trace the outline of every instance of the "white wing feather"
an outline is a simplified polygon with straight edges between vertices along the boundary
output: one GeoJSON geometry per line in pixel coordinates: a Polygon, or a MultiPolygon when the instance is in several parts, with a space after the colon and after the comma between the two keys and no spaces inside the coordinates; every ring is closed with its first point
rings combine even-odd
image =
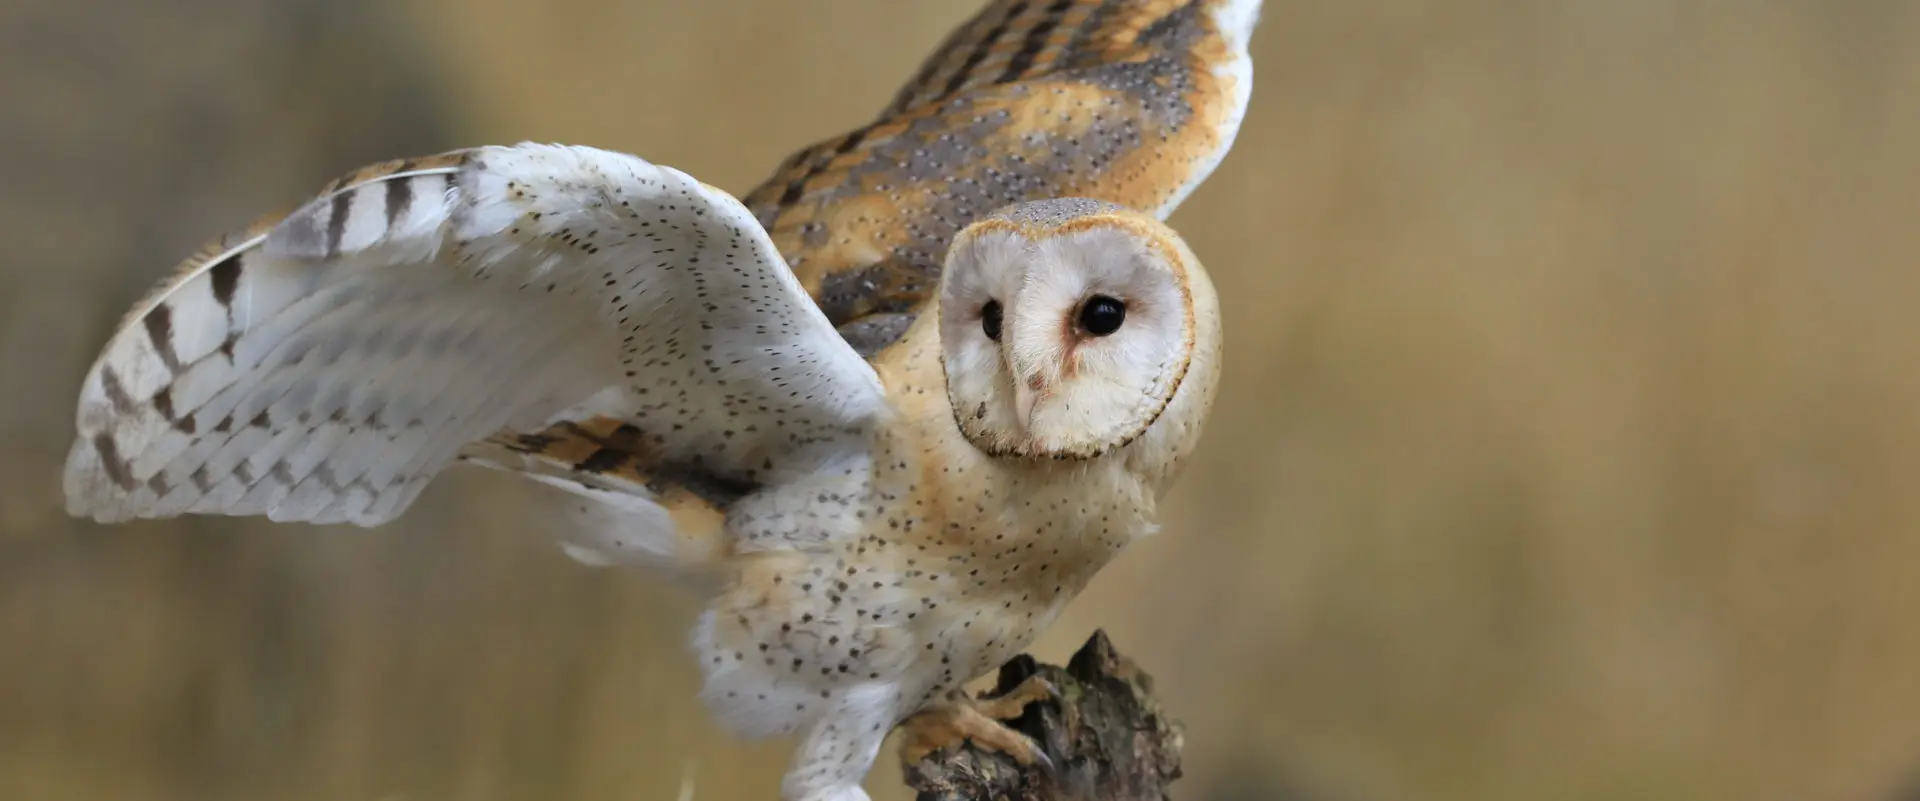
{"type": "Polygon", "coordinates": [[[428,481],[470,445],[504,429],[525,430],[581,405],[626,397],[626,415],[658,455],[746,482],[857,446],[886,401],[873,369],[844,343],[796,280],[758,223],[735,198],[671,168],[593,148],[521,143],[366,168],[284,218],[215,245],[129,313],[85,378],[64,482],[70,513],[107,522],[188,514],[264,515],[279,521],[383,523],[403,512],[428,481]]]}

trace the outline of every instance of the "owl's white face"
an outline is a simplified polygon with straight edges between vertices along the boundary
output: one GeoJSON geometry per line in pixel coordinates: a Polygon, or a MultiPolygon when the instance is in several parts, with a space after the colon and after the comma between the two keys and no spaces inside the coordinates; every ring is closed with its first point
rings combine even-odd
{"type": "Polygon", "coordinates": [[[950,400],[961,432],[978,448],[997,455],[1066,459],[1091,459],[1135,440],[1159,418],[1179,387],[1195,348],[1194,304],[1177,248],[1156,221],[1098,214],[1045,228],[991,220],[963,231],[950,249],[940,301],[940,332],[950,400]]]}

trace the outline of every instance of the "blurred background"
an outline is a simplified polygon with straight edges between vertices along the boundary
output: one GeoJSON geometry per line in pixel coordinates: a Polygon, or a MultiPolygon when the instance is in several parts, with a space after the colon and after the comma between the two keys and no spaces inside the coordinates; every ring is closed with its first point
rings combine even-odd
{"type": "MultiPolygon", "coordinates": [[[[1256,94],[1234,153],[1174,218],[1221,288],[1229,338],[1225,388],[1200,455],[1173,498],[1165,529],[1108,570],[1035,650],[1057,661],[1100,626],[1157,677],[1162,698],[1189,727],[1184,799],[1889,801],[1920,796],[1920,495],[1920,319],[1920,4],[1896,0],[1815,3],[1497,0],[1269,0],[1255,40],[1256,94]]],[[[706,720],[684,634],[694,608],[658,582],[576,566],[555,547],[520,481],[472,470],[448,474],[402,522],[371,531],[204,518],[106,528],[66,518],[58,487],[81,373],[126,307],[201,240],[294,201],[363,162],[481,143],[558,140],[632,151],[744,193],[794,148],[868,120],[973,0],[704,0],[700,3],[623,0],[6,0],[0,14],[0,722],[0,798],[71,800],[497,801],[670,799],[690,773],[699,799],[773,798],[787,742],[739,742],[706,720]]],[[[880,800],[904,798],[890,748],[868,785],[880,800]]]]}

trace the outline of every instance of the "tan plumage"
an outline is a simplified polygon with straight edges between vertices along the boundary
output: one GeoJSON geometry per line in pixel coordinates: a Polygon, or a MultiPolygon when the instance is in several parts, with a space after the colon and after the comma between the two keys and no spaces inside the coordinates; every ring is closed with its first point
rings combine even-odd
{"type": "Polygon", "coordinates": [[[665,565],[713,593],[696,633],[710,707],[741,731],[804,733],[783,793],[790,799],[864,798],[859,786],[885,733],[904,718],[937,716],[1031,758],[1031,747],[944,695],[1021,650],[1124,545],[1152,530],[1156,503],[1196,443],[1218,378],[1218,306],[1202,265],[1161,219],[1211,171],[1233,139],[1249,88],[1245,46],[1257,1],[994,3],[946,44],[875,126],[805,151],[743,201],[670,168],[596,148],[528,144],[476,148],[370,166],[340,178],[299,208],[210,243],[129,313],[84,379],[65,479],[70,511],[106,522],[187,514],[267,515],[271,520],[376,525],[403,513],[427,482],[457,459],[508,470],[577,494],[582,517],[562,537],[569,553],[587,563],[665,565]]]}

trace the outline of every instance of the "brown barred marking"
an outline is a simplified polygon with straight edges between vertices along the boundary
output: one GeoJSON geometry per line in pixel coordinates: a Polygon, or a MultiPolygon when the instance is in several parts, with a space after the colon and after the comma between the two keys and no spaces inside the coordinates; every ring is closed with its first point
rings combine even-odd
{"type": "Polygon", "coordinates": [[[1074,0],[1056,0],[1047,8],[1047,16],[1028,31],[1020,50],[1014,55],[1006,69],[996,78],[995,83],[1007,83],[1023,78],[1048,42],[1049,36],[1062,20],[1061,15],[1074,4],[1074,0]]]}
{"type": "Polygon", "coordinates": [[[152,396],[151,401],[155,409],[178,430],[183,433],[191,434],[196,432],[196,422],[191,415],[181,416],[177,414],[173,403],[170,385],[163,387],[152,396]]]}
{"type": "Polygon", "coordinates": [[[1152,21],[1165,18],[1174,10],[1186,4],[1186,0],[1053,0],[1043,7],[1033,0],[999,0],[988,4],[946,38],[896,94],[881,116],[886,119],[973,89],[1044,75],[1058,64],[1130,45],[1134,35],[1152,21]],[[1013,68],[1016,60],[1025,66],[1013,68]]]}
{"type": "Polygon", "coordinates": [[[1029,4],[1026,0],[1018,0],[1007,7],[997,25],[988,31],[982,38],[975,42],[966,59],[950,77],[936,99],[945,99],[960,91],[975,74],[975,70],[1010,31],[1014,22],[1026,9],[1029,4]]]}
{"type": "Polygon", "coordinates": [[[117,445],[111,435],[102,432],[93,438],[93,444],[103,467],[112,481],[124,490],[131,491],[138,486],[132,475],[130,467],[120,456],[117,445]]]}
{"type": "MultiPolygon", "coordinates": [[[[896,114],[920,102],[919,95],[933,80],[942,65],[941,60],[942,56],[953,43],[962,40],[969,30],[964,24],[951,33],[936,52],[924,60],[915,74],[896,94],[882,113],[882,118],[896,114]]],[[[785,172],[792,164],[783,162],[776,172],[785,172]]]]}
{"type": "Polygon", "coordinates": [[[178,374],[183,366],[175,350],[172,340],[171,307],[163,302],[155,305],[143,320],[145,330],[154,350],[171,373],[178,374]]]}
{"type": "MultiPolygon", "coordinates": [[[[178,375],[186,369],[175,343],[174,307],[166,296],[204,270],[208,272],[211,297],[231,317],[233,304],[246,266],[246,256],[273,226],[286,219],[289,212],[262,217],[243,229],[208,241],[153,289],[122,318],[122,327],[138,323],[156,357],[171,374],[178,375]]],[[[350,214],[354,187],[402,170],[436,169],[464,163],[463,151],[420,159],[400,160],[360,170],[332,182],[319,197],[331,196],[326,245],[330,252],[336,252],[350,214]]],[[[103,433],[90,438],[103,470],[114,484],[131,493],[142,484],[111,435],[103,433]]],[[[103,366],[98,378],[116,415],[138,415],[140,404],[133,399],[119,371],[103,366]]],[[[163,387],[145,400],[180,433],[193,434],[199,429],[193,414],[179,414],[170,388],[163,387]]],[[[388,212],[396,221],[411,198],[410,180],[388,181],[388,212]]],[[[233,360],[237,332],[228,332],[217,352],[233,360]]],[[[152,485],[166,480],[156,473],[143,483],[158,496],[173,488],[152,485]]],[[[228,414],[213,427],[216,433],[230,434],[235,420],[228,414]]],[[[249,485],[255,482],[245,461],[236,468],[236,475],[249,485]]],[[[287,464],[276,465],[273,477],[293,484],[287,464]]],[[[272,424],[264,409],[249,424],[266,429],[272,424]]],[[[195,487],[213,482],[204,473],[195,479],[195,487]]]]}
{"type": "Polygon", "coordinates": [[[836,157],[849,153],[859,146],[867,132],[863,130],[857,130],[844,136],[827,157],[819,160],[799,177],[789,182],[782,196],[782,204],[790,204],[798,199],[802,194],[808,181],[832,165],[836,157]]]}
{"type": "Polygon", "coordinates": [[[352,201],[356,193],[349,190],[338,192],[332,196],[325,242],[323,252],[327,257],[337,256],[340,251],[340,246],[351,211],[352,201]]]}
{"type": "Polygon", "coordinates": [[[389,230],[397,226],[408,210],[412,201],[412,180],[390,180],[385,182],[386,191],[384,212],[386,225],[389,230]]]}
{"type": "Polygon", "coordinates": [[[231,314],[231,308],[241,271],[241,255],[236,253],[222,260],[211,268],[212,287],[216,301],[231,314]]]}
{"type": "Polygon", "coordinates": [[[110,366],[105,366],[101,371],[101,382],[104,389],[116,414],[127,416],[135,414],[137,408],[116,371],[110,366]]]}
{"type": "MultiPolygon", "coordinates": [[[[302,207],[293,207],[259,217],[245,226],[209,240],[180,262],[122,317],[119,328],[141,321],[164,305],[162,299],[182,284],[204,270],[211,270],[215,297],[223,306],[230,306],[240,277],[245,270],[244,255],[259,246],[257,240],[302,207]]],[[[312,197],[325,198],[336,192],[400,173],[461,167],[471,158],[470,150],[463,149],[422,157],[390,160],[358,169],[327,182],[312,197]]],[[[222,346],[222,352],[231,357],[232,344],[222,346]]]]}

